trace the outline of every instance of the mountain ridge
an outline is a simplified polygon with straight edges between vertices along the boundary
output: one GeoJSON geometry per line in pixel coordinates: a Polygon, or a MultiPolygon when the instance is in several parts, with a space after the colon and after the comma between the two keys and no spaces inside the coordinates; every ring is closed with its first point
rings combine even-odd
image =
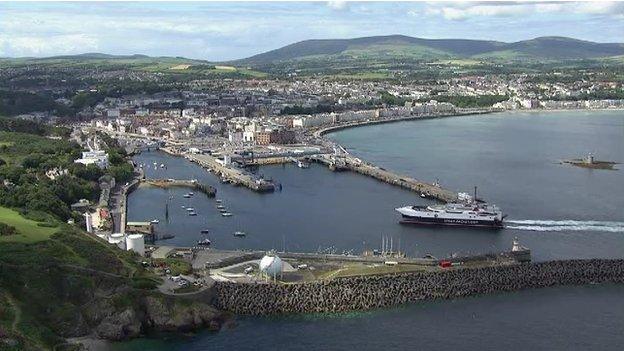
{"type": "Polygon", "coordinates": [[[429,54],[441,53],[439,58],[471,58],[476,57],[494,59],[500,58],[507,59],[524,59],[529,58],[538,59],[575,59],[598,58],[620,55],[624,55],[624,43],[601,43],[560,36],[546,36],[514,42],[505,42],[490,40],[466,39],[431,39],[419,38],[396,34],[395,35],[364,37],[345,39],[311,39],[298,42],[242,59],[229,61],[233,63],[248,64],[263,64],[284,61],[295,60],[311,56],[342,56],[358,52],[366,53],[367,48],[383,49],[385,47],[392,48],[396,54],[406,53],[412,53],[414,58],[418,58],[419,51],[409,50],[417,48],[424,53],[429,54]]]}

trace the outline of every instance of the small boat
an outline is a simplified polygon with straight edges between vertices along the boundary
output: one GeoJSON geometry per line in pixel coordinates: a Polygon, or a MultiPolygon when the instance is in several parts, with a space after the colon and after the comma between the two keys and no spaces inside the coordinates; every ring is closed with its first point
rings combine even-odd
{"type": "Polygon", "coordinates": [[[221,201],[223,200],[219,199],[214,200],[216,201],[216,203],[220,204],[223,202],[221,201]]]}
{"type": "Polygon", "coordinates": [[[224,212],[220,214],[224,217],[231,217],[233,214],[229,212],[224,212]]]}
{"type": "Polygon", "coordinates": [[[216,208],[219,209],[225,209],[225,206],[221,205],[217,205],[216,208]]]}
{"type": "Polygon", "coordinates": [[[181,204],[181,208],[184,209],[187,207],[183,205],[182,206],[181,204]]]}
{"type": "Polygon", "coordinates": [[[159,222],[159,220],[158,219],[154,219],[150,221],[152,224],[158,224],[159,222]]]}
{"type": "Polygon", "coordinates": [[[197,243],[197,245],[202,246],[209,246],[211,245],[211,241],[210,240],[206,238],[206,239],[199,240],[197,243]]]}
{"type": "Polygon", "coordinates": [[[195,194],[193,192],[189,192],[188,195],[192,196],[195,194]]]}
{"type": "Polygon", "coordinates": [[[310,163],[302,160],[298,160],[297,162],[297,166],[300,168],[306,169],[310,167],[310,163]]]}
{"type": "Polygon", "coordinates": [[[202,234],[209,234],[209,230],[208,229],[204,229],[199,232],[202,234]]]}
{"type": "Polygon", "coordinates": [[[186,210],[190,212],[192,211],[193,213],[195,211],[194,208],[190,207],[187,207],[186,210]]]}
{"type": "Polygon", "coordinates": [[[193,211],[194,212],[189,212],[188,215],[191,216],[197,216],[197,213],[193,211]]]}
{"type": "Polygon", "coordinates": [[[420,196],[422,198],[426,198],[426,195],[423,193],[421,193],[420,196]]]}
{"type": "Polygon", "coordinates": [[[161,163],[160,166],[160,168],[165,168],[165,165],[161,163]]]}
{"type": "Polygon", "coordinates": [[[232,234],[236,237],[245,237],[246,235],[247,234],[243,231],[237,231],[232,234]]]}
{"type": "Polygon", "coordinates": [[[183,197],[185,198],[189,198],[192,196],[188,194],[184,194],[183,197]]]}
{"type": "Polygon", "coordinates": [[[228,212],[225,208],[221,208],[223,209],[219,209],[219,212],[223,213],[228,212]]]}

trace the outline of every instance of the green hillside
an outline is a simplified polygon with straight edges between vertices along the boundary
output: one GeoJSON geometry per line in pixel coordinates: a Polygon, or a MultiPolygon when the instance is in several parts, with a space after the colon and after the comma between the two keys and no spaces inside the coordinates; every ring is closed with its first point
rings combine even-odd
{"type": "Polygon", "coordinates": [[[16,233],[12,235],[3,235],[0,232],[0,243],[5,242],[15,242],[32,243],[49,239],[50,236],[58,231],[58,223],[42,222],[26,218],[21,215],[16,211],[4,207],[0,207],[0,225],[3,224],[15,228],[16,233]]]}

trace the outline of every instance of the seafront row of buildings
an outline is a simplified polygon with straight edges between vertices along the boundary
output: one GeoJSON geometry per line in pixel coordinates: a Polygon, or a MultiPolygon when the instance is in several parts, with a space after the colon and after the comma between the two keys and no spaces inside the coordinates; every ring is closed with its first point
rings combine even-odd
{"type": "MultiPolygon", "coordinates": [[[[225,137],[230,143],[263,145],[278,144],[291,144],[297,142],[296,131],[345,123],[404,117],[454,113],[459,109],[451,103],[432,100],[428,102],[411,102],[399,107],[386,107],[311,114],[287,115],[280,115],[261,117],[231,117],[219,115],[213,112],[208,113],[194,108],[169,108],[145,109],[139,114],[127,110],[120,114],[118,110],[95,119],[91,122],[93,126],[113,132],[124,133],[167,140],[177,140],[214,135],[225,137]]],[[[549,110],[574,109],[624,109],[624,100],[547,101],[510,99],[510,100],[493,104],[491,111],[544,109],[549,110]]]]}

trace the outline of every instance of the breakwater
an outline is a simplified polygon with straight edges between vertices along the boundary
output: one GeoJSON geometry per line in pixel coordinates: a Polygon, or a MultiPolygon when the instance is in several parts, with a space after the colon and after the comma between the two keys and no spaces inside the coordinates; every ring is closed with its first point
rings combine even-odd
{"type": "Polygon", "coordinates": [[[593,283],[624,283],[624,260],[591,259],[558,261],[490,267],[450,269],[438,272],[419,272],[372,276],[341,278],[325,281],[285,284],[253,284],[222,282],[215,282],[215,303],[217,308],[239,314],[256,315],[298,313],[318,313],[366,310],[425,300],[448,299],[492,293],[564,285],[583,285],[593,283]]]}

